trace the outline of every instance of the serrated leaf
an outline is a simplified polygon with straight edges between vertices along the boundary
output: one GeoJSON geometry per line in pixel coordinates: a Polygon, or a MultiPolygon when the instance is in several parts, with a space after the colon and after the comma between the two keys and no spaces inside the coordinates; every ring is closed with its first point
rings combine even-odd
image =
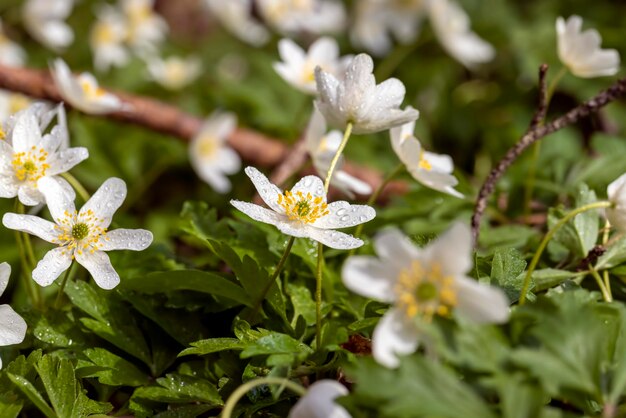
{"type": "Polygon", "coordinates": [[[88,360],[79,360],[76,371],[81,377],[96,377],[100,383],[112,386],[139,386],[147,384],[149,380],[149,376],[141,371],[132,363],[102,348],[96,347],[81,351],[88,360]]]}
{"type": "Polygon", "coordinates": [[[503,288],[510,300],[518,300],[523,282],[523,277],[520,278],[520,274],[524,271],[526,264],[522,254],[514,248],[498,249],[494,254],[492,262],[491,276],[492,282],[503,288]]]}
{"type": "Polygon", "coordinates": [[[157,379],[158,386],[141,387],[136,389],[133,394],[133,398],[169,403],[203,402],[213,406],[222,406],[223,402],[217,390],[213,384],[206,380],[192,376],[177,374],[168,374],[166,377],[157,379]]]}
{"type": "Polygon", "coordinates": [[[235,338],[212,338],[193,342],[189,345],[193,346],[184,350],[179,354],[179,357],[187,355],[204,355],[218,352],[226,350],[243,350],[247,344],[235,338]]]}
{"type": "Polygon", "coordinates": [[[0,394],[0,416],[3,418],[17,418],[19,414],[23,407],[23,403],[12,391],[7,393],[0,394]]]}
{"type": "Polygon", "coordinates": [[[33,385],[32,383],[23,376],[15,375],[11,373],[7,373],[8,377],[11,381],[46,417],[51,418],[56,418],[57,416],[54,411],[47,403],[42,396],[33,385]]]}

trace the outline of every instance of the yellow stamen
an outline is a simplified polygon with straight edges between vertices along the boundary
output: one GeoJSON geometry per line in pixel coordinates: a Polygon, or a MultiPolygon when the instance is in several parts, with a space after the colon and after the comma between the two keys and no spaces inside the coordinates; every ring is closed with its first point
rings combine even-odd
{"type": "Polygon", "coordinates": [[[404,313],[407,318],[412,318],[419,314],[430,320],[435,315],[446,316],[450,315],[451,310],[457,303],[457,295],[453,278],[442,273],[441,265],[435,263],[425,266],[418,260],[412,262],[410,266],[401,271],[394,289],[397,297],[397,305],[404,313]]]}
{"type": "Polygon", "coordinates": [[[93,254],[102,248],[102,240],[108,240],[106,233],[106,228],[101,227],[103,219],[96,217],[92,210],[89,210],[80,215],[75,211],[71,212],[65,211],[62,219],[60,219],[55,227],[57,235],[52,242],[64,248],[63,253],[70,252],[73,259],[75,254],[81,255],[86,252],[93,254]]]}
{"type": "Polygon", "coordinates": [[[424,155],[425,155],[424,151],[421,151],[420,156],[419,167],[428,171],[430,171],[432,170],[432,166],[430,162],[429,161],[425,159],[424,155]]]}
{"type": "Polygon", "coordinates": [[[299,221],[306,224],[314,222],[321,217],[329,214],[328,205],[321,196],[313,198],[310,193],[305,194],[298,190],[295,194],[290,191],[286,191],[282,194],[278,195],[278,203],[285,211],[286,216],[291,220],[295,221],[299,221]]]}
{"type": "Polygon", "coordinates": [[[80,80],[79,82],[82,89],[86,96],[90,99],[96,99],[101,97],[106,94],[106,91],[103,89],[94,85],[86,80],[80,80]]]}
{"type": "Polygon", "coordinates": [[[18,181],[25,182],[23,181],[35,182],[45,175],[50,166],[47,162],[48,153],[42,148],[37,149],[34,145],[29,151],[16,153],[11,163],[13,167],[15,176],[18,181]]]}

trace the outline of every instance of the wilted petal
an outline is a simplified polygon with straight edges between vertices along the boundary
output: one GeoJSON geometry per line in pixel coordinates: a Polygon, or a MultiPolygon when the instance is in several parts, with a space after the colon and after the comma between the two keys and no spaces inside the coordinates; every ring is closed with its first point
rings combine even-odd
{"type": "Polygon", "coordinates": [[[455,277],[455,284],[456,290],[458,297],[456,311],[463,316],[477,323],[503,323],[507,321],[510,313],[509,308],[509,300],[501,289],[491,286],[481,284],[472,279],[465,277],[455,277]]]}
{"type": "Polygon", "coordinates": [[[113,267],[107,254],[102,251],[96,251],[92,253],[88,251],[80,253],[76,252],[75,256],[77,262],[84,266],[89,272],[98,286],[103,289],[108,290],[112,289],[118,285],[120,281],[120,277],[113,267]]]}
{"type": "Polygon", "coordinates": [[[404,355],[412,353],[417,349],[418,343],[418,333],[415,325],[406,318],[401,311],[394,309],[390,309],[381,319],[374,330],[372,338],[372,353],[375,360],[379,363],[389,368],[396,368],[399,364],[398,355],[404,355]]]}
{"type": "Polygon", "coordinates": [[[70,267],[72,260],[72,252],[67,250],[65,247],[57,247],[47,252],[42,260],[39,261],[32,273],[33,280],[41,286],[47,286],[54,282],[60,275],[70,267]]]}
{"type": "Polygon", "coordinates": [[[107,232],[105,236],[100,238],[100,250],[104,251],[117,250],[129,250],[140,251],[149,247],[153,240],[153,235],[150,231],[142,229],[124,229],[123,228],[112,230],[107,232]]]}

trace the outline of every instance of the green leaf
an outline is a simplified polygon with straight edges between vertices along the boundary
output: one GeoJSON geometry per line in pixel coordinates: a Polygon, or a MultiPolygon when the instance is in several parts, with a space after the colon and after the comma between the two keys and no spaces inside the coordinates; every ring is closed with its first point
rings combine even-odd
{"type": "Polygon", "coordinates": [[[132,290],[148,294],[159,293],[178,290],[189,290],[213,295],[227,298],[247,306],[251,306],[252,302],[242,287],[225,278],[213,273],[196,270],[174,270],[176,271],[157,272],[130,280],[123,281],[120,286],[126,290],[132,290]]]}
{"type": "Polygon", "coordinates": [[[286,292],[290,297],[294,311],[293,318],[291,323],[294,327],[298,316],[302,316],[308,325],[314,324],[316,320],[316,306],[313,300],[311,293],[307,287],[303,285],[292,283],[286,283],[286,292]]]}
{"type": "Polygon", "coordinates": [[[13,392],[6,393],[0,394],[0,415],[3,418],[17,418],[19,414],[23,407],[23,403],[13,392]]]}
{"type": "Polygon", "coordinates": [[[247,346],[241,354],[241,358],[246,358],[264,355],[268,355],[267,364],[271,366],[284,365],[290,365],[296,362],[301,362],[314,352],[309,346],[285,334],[270,332],[269,334],[261,337],[247,346]]]}
{"type": "Polygon", "coordinates": [[[605,253],[599,257],[594,267],[598,270],[609,269],[617,266],[625,262],[626,262],[626,236],[623,236],[618,239],[611,245],[607,248],[605,253]]]}
{"type": "Polygon", "coordinates": [[[349,370],[349,374],[357,383],[353,396],[361,403],[372,407],[379,411],[378,417],[401,418],[420,417],[455,418],[495,418],[489,406],[466,384],[451,370],[440,363],[420,356],[403,357],[399,368],[392,370],[379,365],[369,358],[359,362],[349,370]]]}
{"type": "Polygon", "coordinates": [[[246,343],[234,338],[212,338],[193,342],[189,345],[193,346],[184,350],[179,354],[179,357],[192,354],[199,355],[204,355],[218,352],[226,350],[242,350],[246,347],[246,343]]]}
{"type": "Polygon", "coordinates": [[[535,270],[532,275],[532,282],[535,284],[532,288],[534,292],[538,292],[544,290],[554,287],[558,285],[566,280],[571,279],[576,274],[566,270],[547,268],[545,269],[535,270]]]}
{"type": "Polygon", "coordinates": [[[195,418],[210,410],[214,408],[212,405],[204,405],[184,405],[177,407],[170,407],[171,409],[154,415],[154,418],[195,418]]]}
{"type": "Polygon", "coordinates": [[[146,385],[149,381],[149,376],[141,371],[132,363],[102,348],[97,347],[88,349],[81,351],[87,360],[79,360],[76,371],[81,377],[96,377],[100,383],[112,386],[137,386],[146,385]]]}
{"type": "Polygon", "coordinates": [[[100,289],[96,289],[94,285],[79,281],[75,281],[67,284],[65,292],[75,306],[94,318],[79,318],[82,324],[97,335],[121,349],[143,361],[147,365],[151,366],[151,355],[142,331],[135,320],[135,316],[126,304],[113,292],[106,292],[100,289]]]}
{"type": "Polygon", "coordinates": [[[207,380],[192,376],[174,373],[166,375],[166,377],[157,379],[158,386],[141,387],[136,389],[133,394],[133,398],[169,403],[203,402],[212,406],[222,406],[223,402],[215,386],[207,380]]]}
{"type": "Polygon", "coordinates": [[[491,277],[494,283],[503,288],[510,300],[518,300],[523,282],[523,273],[526,266],[526,262],[520,252],[513,248],[495,250],[492,262],[491,277]]]}
{"type": "Polygon", "coordinates": [[[7,373],[7,375],[13,384],[20,389],[25,396],[48,418],[56,418],[57,416],[54,411],[47,403],[42,396],[29,380],[22,376],[11,374],[13,373],[7,373]]]}

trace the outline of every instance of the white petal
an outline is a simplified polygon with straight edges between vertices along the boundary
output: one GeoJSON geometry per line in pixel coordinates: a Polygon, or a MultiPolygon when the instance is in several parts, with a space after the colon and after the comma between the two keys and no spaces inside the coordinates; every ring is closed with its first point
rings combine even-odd
{"type": "Polygon", "coordinates": [[[399,271],[395,264],[379,260],[375,257],[363,256],[351,256],[344,263],[341,274],[344,285],[349,289],[357,294],[384,302],[390,303],[395,300],[394,287],[399,271]]]}
{"type": "Polygon", "coordinates": [[[464,316],[477,323],[503,323],[507,321],[509,317],[509,300],[501,289],[491,286],[481,284],[470,278],[464,277],[455,277],[455,285],[458,297],[458,301],[456,306],[456,310],[460,315],[464,316]]]}
{"type": "Polygon", "coordinates": [[[235,114],[230,112],[222,112],[216,111],[208,118],[204,122],[202,126],[193,139],[209,136],[223,141],[231,134],[236,127],[237,123],[237,118],[235,114]]]}
{"type": "Polygon", "coordinates": [[[108,290],[112,289],[118,285],[120,281],[120,277],[111,264],[108,255],[102,251],[96,251],[92,253],[87,251],[81,253],[75,252],[76,261],[85,267],[89,272],[98,286],[103,289],[108,290]]]}
{"type": "Polygon", "coordinates": [[[309,387],[306,394],[301,398],[298,401],[290,411],[288,418],[351,418],[351,415],[341,406],[335,403],[334,399],[349,394],[347,388],[338,382],[333,380],[326,379],[317,381],[309,387]]]}
{"type": "Polygon", "coordinates": [[[370,221],[376,216],[376,212],[372,207],[365,205],[351,205],[345,201],[338,201],[328,204],[328,208],[329,214],[316,220],[312,225],[317,228],[326,229],[345,228],[361,224],[370,221]]]}
{"type": "Polygon", "coordinates": [[[32,273],[33,280],[41,286],[47,286],[54,282],[60,275],[70,267],[72,260],[72,251],[68,251],[65,247],[58,247],[47,252],[42,260],[39,261],[32,273]]]}
{"type": "Polygon", "coordinates": [[[317,241],[331,248],[344,250],[357,248],[362,246],[365,242],[348,234],[334,230],[320,229],[313,227],[307,227],[307,236],[312,239],[317,241]]]}
{"type": "Polygon", "coordinates": [[[313,198],[318,197],[322,197],[324,202],[326,202],[326,194],[324,188],[324,182],[317,176],[310,175],[302,178],[292,187],[291,192],[294,194],[300,192],[306,196],[309,192],[313,198]]]}
{"type": "Polygon", "coordinates": [[[126,197],[127,190],[125,182],[118,178],[113,177],[106,180],[85,204],[80,210],[79,215],[87,213],[90,209],[99,218],[103,219],[100,226],[104,228],[108,227],[111,222],[112,216],[121,205],[126,197]]]}
{"type": "Polygon", "coordinates": [[[34,111],[30,108],[28,108],[18,114],[15,125],[13,129],[12,139],[15,152],[26,152],[33,146],[38,146],[42,138],[38,123],[34,111]]]}
{"type": "Polygon", "coordinates": [[[40,204],[44,202],[44,197],[39,191],[39,190],[30,183],[24,183],[18,187],[18,198],[21,203],[27,206],[35,206],[40,204]]]}
{"type": "Polygon", "coordinates": [[[241,160],[239,156],[232,148],[226,147],[221,147],[217,152],[217,167],[223,172],[227,174],[235,174],[240,170],[241,166],[241,160]]]}
{"type": "Polygon", "coordinates": [[[72,214],[76,211],[74,203],[73,197],[66,192],[66,189],[57,178],[49,177],[44,177],[39,180],[37,184],[40,191],[44,196],[50,212],[54,220],[59,223],[66,218],[66,213],[72,214]]]}
{"type": "Polygon", "coordinates": [[[267,177],[254,167],[246,167],[245,172],[251,180],[263,201],[274,211],[280,213],[284,213],[284,209],[277,203],[279,194],[282,194],[282,190],[270,182],[267,177]]]}
{"type": "Polygon", "coordinates": [[[379,363],[389,368],[396,368],[399,364],[398,355],[403,355],[412,353],[417,349],[418,343],[418,333],[415,325],[406,318],[401,311],[394,309],[390,309],[381,319],[374,330],[372,340],[372,353],[375,360],[379,363]]]}
{"type": "Polygon", "coordinates": [[[89,154],[87,148],[81,147],[75,147],[73,148],[65,149],[56,154],[55,159],[50,168],[47,174],[52,175],[60,174],[68,171],[75,166],[88,158],[89,154]]]}
{"type": "Polygon", "coordinates": [[[345,191],[355,193],[359,195],[370,195],[373,191],[372,187],[367,183],[357,178],[342,170],[340,170],[335,172],[331,181],[331,185],[339,188],[345,191]]]}
{"type": "Polygon", "coordinates": [[[24,232],[34,235],[48,242],[53,242],[59,233],[56,230],[57,225],[39,217],[30,215],[23,215],[12,213],[5,213],[2,219],[3,225],[7,228],[24,232]]]}
{"type": "Polygon", "coordinates": [[[27,325],[23,318],[18,314],[8,305],[0,305],[0,346],[12,345],[21,343],[25,336],[27,325]]]}
{"type": "Polygon", "coordinates": [[[11,272],[11,266],[6,262],[4,262],[0,264],[0,296],[3,294],[8,284],[11,272]]]}
{"type": "Polygon", "coordinates": [[[129,250],[140,251],[149,247],[153,240],[153,235],[150,231],[142,229],[124,229],[123,228],[112,230],[107,232],[104,239],[100,238],[101,247],[99,248],[103,251],[118,250],[129,250]]]}
{"type": "Polygon", "coordinates": [[[441,266],[443,274],[452,276],[465,274],[469,271],[473,264],[472,255],[472,245],[471,232],[469,226],[462,222],[456,222],[452,227],[424,249],[424,257],[430,260],[431,263],[436,263],[441,266]]]}
{"type": "Polygon", "coordinates": [[[196,169],[196,172],[201,179],[213,188],[217,192],[223,194],[228,193],[231,189],[231,183],[229,179],[220,171],[214,167],[206,166],[207,165],[199,167],[201,169],[196,169]]]}
{"type": "Polygon", "coordinates": [[[231,200],[230,202],[233,206],[253,219],[258,221],[275,225],[279,223],[284,222],[286,218],[277,213],[265,208],[258,205],[246,202],[235,200],[231,200]]]}
{"type": "Polygon", "coordinates": [[[389,264],[396,264],[400,270],[407,266],[414,260],[420,256],[420,252],[411,241],[408,237],[404,235],[401,231],[395,228],[388,228],[376,234],[374,238],[374,247],[378,256],[389,264]]]}

